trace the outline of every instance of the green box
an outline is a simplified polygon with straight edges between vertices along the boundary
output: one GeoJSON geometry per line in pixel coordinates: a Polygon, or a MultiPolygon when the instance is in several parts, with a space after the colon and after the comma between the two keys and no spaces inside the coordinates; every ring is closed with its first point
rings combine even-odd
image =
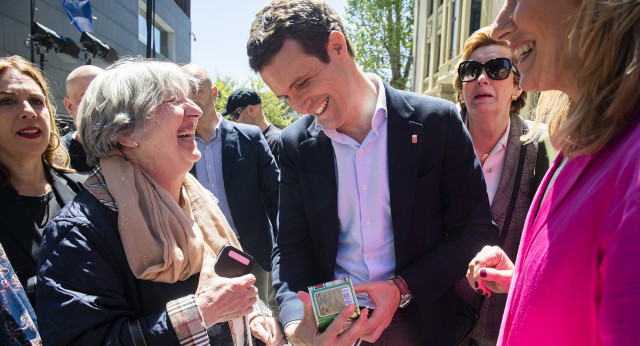
{"type": "Polygon", "coordinates": [[[350,317],[351,320],[356,320],[360,315],[360,311],[359,307],[350,277],[349,277],[307,287],[311,297],[312,305],[316,319],[317,325],[320,330],[324,330],[343,309],[347,304],[355,304],[355,309],[353,313],[350,317]]]}

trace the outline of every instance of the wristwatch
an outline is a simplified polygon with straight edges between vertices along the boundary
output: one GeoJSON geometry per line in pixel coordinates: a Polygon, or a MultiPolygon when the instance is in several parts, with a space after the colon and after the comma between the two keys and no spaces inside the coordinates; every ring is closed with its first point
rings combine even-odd
{"type": "Polygon", "coordinates": [[[394,276],[390,278],[396,285],[398,288],[400,292],[401,298],[398,306],[399,308],[403,308],[405,307],[412,301],[413,297],[406,283],[402,277],[400,276],[394,275],[394,276]]]}

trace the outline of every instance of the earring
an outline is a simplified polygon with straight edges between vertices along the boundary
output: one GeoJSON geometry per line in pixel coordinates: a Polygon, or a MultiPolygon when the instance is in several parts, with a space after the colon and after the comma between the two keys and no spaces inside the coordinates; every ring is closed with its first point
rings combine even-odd
{"type": "Polygon", "coordinates": [[[139,146],[138,145],[138,144],[134,139],[132,142],[135,147],[139,146]]]}
{"type": "Polygon", "coordinates": [[[511,99],[513,100],[511,101],[515,101],[519,98],[518,97],[517,95],[512,95],[511,99]]]}

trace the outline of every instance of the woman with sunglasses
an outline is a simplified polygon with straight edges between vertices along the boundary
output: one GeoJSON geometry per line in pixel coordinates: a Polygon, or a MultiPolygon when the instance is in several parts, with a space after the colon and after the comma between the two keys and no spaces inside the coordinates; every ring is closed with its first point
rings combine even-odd
{"type": "MultiPolygon", "coordinates": [[[[520,117],[517,112],[525,105],[526,93],[520,89],[518,69],[511,64],[515,56],[506,41],[496,41],[490,38],[491,27],[484,27],[472,34],[466,42],[458,68],[459,75],[455,83],[461,108],[461,115],[471,135],[476,153],[482,165],[493,216],[500,230],[499,243],[512,258],[516,257],[527,211],[540,182],[555,155],[544,127],[540,125],[529,141],[523,142],[520,137],[528,132],[532,125],[520,117]]],[[[464,278],[455,286],[458,297],[462,299],[458,307],[458,316],[479,316],[475,329],[472,323],[460,323],[461,328],[458,333],[459,340],[467,334],[460,345],[495,345],[506,300],[506,294],[486,298],[490,293],[478,288],[475,292],[464,278]]]]}
{"type": "Polygon", "coordinates": [[[519,255],[514,264],[499,247],[486,247],[471,261],[467,277],[471,286],[509,294],[497,345],[631,345],[640,343],[640,175],[640,2],[636,0],[557,0],[553,2],[536,0],[507,0],[494,23],[492,37],[497,40],[508,40],[520,61],[521,87],[525,90],[557,90],[562,91],[540,101],[538,119],[546,113],[552,144],[561,150],[537,192],[525,224],[519,255]]]}

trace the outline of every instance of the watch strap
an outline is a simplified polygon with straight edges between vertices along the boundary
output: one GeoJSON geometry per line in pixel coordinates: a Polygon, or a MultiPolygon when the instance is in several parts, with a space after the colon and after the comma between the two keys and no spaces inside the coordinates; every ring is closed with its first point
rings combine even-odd
{"type": "Polygon", "coordinates": [[[406,283],[402,277],[397,275],[394,275],[391,279],[396,285],[398,288],[400,292],[401,296],[404,296],[411,293],[406,283]]]}

